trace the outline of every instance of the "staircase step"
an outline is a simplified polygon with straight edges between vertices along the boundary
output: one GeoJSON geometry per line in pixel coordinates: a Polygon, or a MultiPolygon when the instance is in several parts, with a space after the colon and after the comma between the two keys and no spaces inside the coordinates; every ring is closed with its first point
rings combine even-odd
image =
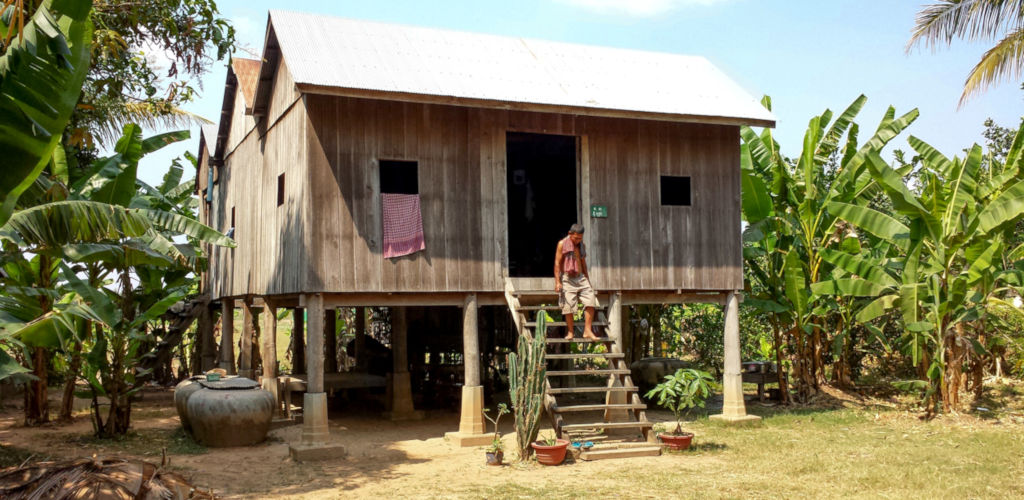
{"type": "Polygon", "coordinates": [[[582,369],[580,370],[549,370],[546,372],[547,376],[563,376],[586,375],[628,375],[632,372],[628,369],[596,369],[590,370],[582,369]]]}
{"type": "Polygon", "coordinates": [[[589,387],[585,386],[583,387],[555,388],[551,388],[547,390],[547,393],[551,395],[570,394],[593,393],[618,392],[638,392],[638,387],[623,387],[619,386],[611,387],[589,387]]]}
{"type": "Polygon", "coordinates": [[[581,460],[589,461],[606,459],[623,458],[629,458],[647,456],[657,456],[661,455],[661,446],[649,444],[645,444],[641,446],[637,446],[606,448],[600,448],[596,446],[589,450],[581,451],[580,456],[581,460]]]}
{"type": "Polygon", "coordinates": [[[561,406],[555,407],[554,412],[559,413],[606,410],[642,410],[647,408],[645,404],[631,404],[601,404],[581,405],[561,406]]]}
{"type": "Polygon", "coordinates": [[[651,422],[601,422],[597,423],[573,424],[567,424],[562,426],[562,432],[583,431],[594,429],[626,429],[633,428],[637,429],[652,428],[654,424],[651,422]]]}
{"type": "Polygon", "coordinates": [[[574,359],[593,359],[597,358],[612,359],[623,359],[625,355],[622,353],[579,353],[577,354],[546,354],[546,359],[551,360],[574,359]]]}
{"type": "Polygon", "coordinates": [[[522,306],[516,309],[521,312],[531,311],[538,311],[542,310],[549,311],[560,311],[561,307],[557,305],[538,305],[534,306],[522,306]]]}
{"type": "MultiPolygon", "coordinates": [[[[563,321],[549,321],[545,323],[547,327],[567,326],[567,322],[563,321]]],[[[608,322],[604,321],[598,321],[596,320],[592,322],[592,326],[608,326],[608,322]]],[[[536,327],[537,323],[536,321],[526,321],[523,326],[532,327],[536,327]]],[[[574,326],[578,325],[580,326],[584,325],[582,321],[574,321],[574,326]]]]}
{"type": "Polygon", "coordinates": [[[571,339],[566,339],[562,337],[555,338],[546,338],[546,344],[556,344],[579,343],[611,343],[615,341],[607,337],[600,337],[596,339],[588,339],[580,337],[571,339]]]}

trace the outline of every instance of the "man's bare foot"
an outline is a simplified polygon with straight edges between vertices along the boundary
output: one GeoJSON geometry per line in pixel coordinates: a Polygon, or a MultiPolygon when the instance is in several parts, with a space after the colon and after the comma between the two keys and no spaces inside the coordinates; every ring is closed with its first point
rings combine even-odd
{"type": "Polygon", "coordinates": [[[596,340],[598,337],[591,331],[585,331],[583,337],[586,339],[592,339],[596,340]]]}
{"type": "Polygon", "coordinates": [[[565,336],[564,338],[567,340],[572,340],[574,337],[573,333],[570,332],[570,333],[565,336]]]}

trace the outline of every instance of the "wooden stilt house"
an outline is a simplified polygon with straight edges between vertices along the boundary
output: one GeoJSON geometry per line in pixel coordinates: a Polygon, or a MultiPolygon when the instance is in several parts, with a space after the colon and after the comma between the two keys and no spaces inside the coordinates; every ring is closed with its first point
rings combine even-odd
{"type": "MultiPolygon", "coordinates": [[[[726,307],[726,416],[735,420],[745,414],[739,389],[738,292],[743,287],[740,214],[739,125],[774,126],[773,116],[704,58],[408,27],[273,10],[269,13],[262,61],[235,59],[229,69],[219,130],[202,134],[200,184],[204,222],[235,237],[237,249],[214,249],[202,286],[228,314],[240,303],[249,318],[252,305],[263,306],[270,324],[276,308],[305,308],[308,319],[305,353],[304,446],[315,448],[327,439],[323,338],[325,310],[362,306],[391,307],[391,416],[414,417],[406,346],[414,341],[407,308],[456,306],[462,310],[462,419],[453,439],[469,444],[487,441],[480,413],[483,402],[481,350],[491,332],[479,330],[479,307],[501,306],[517,329],[531,328],[534,314],[553,303],[553,250],[573,222],[584,223],[590,275],[602,301],[609,351],[608,383],[588,389],[606,397],[598,423],[566,424],[576,405],[559,404],[559,398],[588,388],[550,382],[547,407],[559,434],[587,428],[650,430],[622,359],[623,304],[713,302],[726,307]],[[415,196],[422,227],[422,250],[393,258],[386,228],[413,212],[387,212],[384,200],[391,194],[415,196]]],[[[263,345],[264,379],[275,379],[275,349],[263,345]]],[[[221,357],[233,368],[232,332],[227,320],[221,357]]],[[[549,377],[574,376],[571,369],[549,371],[549,377]]]]}

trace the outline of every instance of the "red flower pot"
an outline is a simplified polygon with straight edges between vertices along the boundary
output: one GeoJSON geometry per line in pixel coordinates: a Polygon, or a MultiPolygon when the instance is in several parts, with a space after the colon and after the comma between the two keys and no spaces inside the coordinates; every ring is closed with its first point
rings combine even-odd
{"type": "Polygon", "coordinates": [[[663,433],[659,433],[658,436],[662,443],[667,446],[670,450],[679,451],[685,450],[689,448],[694,434],[692,433],[685,432],[680,435],[667,434],[663,433]]]}
{"type": "Polygon", "coordinates": [[[550,446],[545,445],[538,441],[531,443],[531,447],[534,449],[539,463],[546,465],[560,465],[564,460],[569,442],[568,440],[557,439],[555,445],[550,446]]]}

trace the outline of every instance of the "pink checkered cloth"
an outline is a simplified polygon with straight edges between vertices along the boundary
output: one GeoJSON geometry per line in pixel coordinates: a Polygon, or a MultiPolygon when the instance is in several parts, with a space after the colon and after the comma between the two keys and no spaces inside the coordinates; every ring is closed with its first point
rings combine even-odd
{"type": "Polygon", "coordinates": [[[420,200],[420,196],[416,194],[402,194],[382,193],[383,217],[383,254],[385,258],[394,258],[414,253],[425,249],[425,245],[420,200]]]}

